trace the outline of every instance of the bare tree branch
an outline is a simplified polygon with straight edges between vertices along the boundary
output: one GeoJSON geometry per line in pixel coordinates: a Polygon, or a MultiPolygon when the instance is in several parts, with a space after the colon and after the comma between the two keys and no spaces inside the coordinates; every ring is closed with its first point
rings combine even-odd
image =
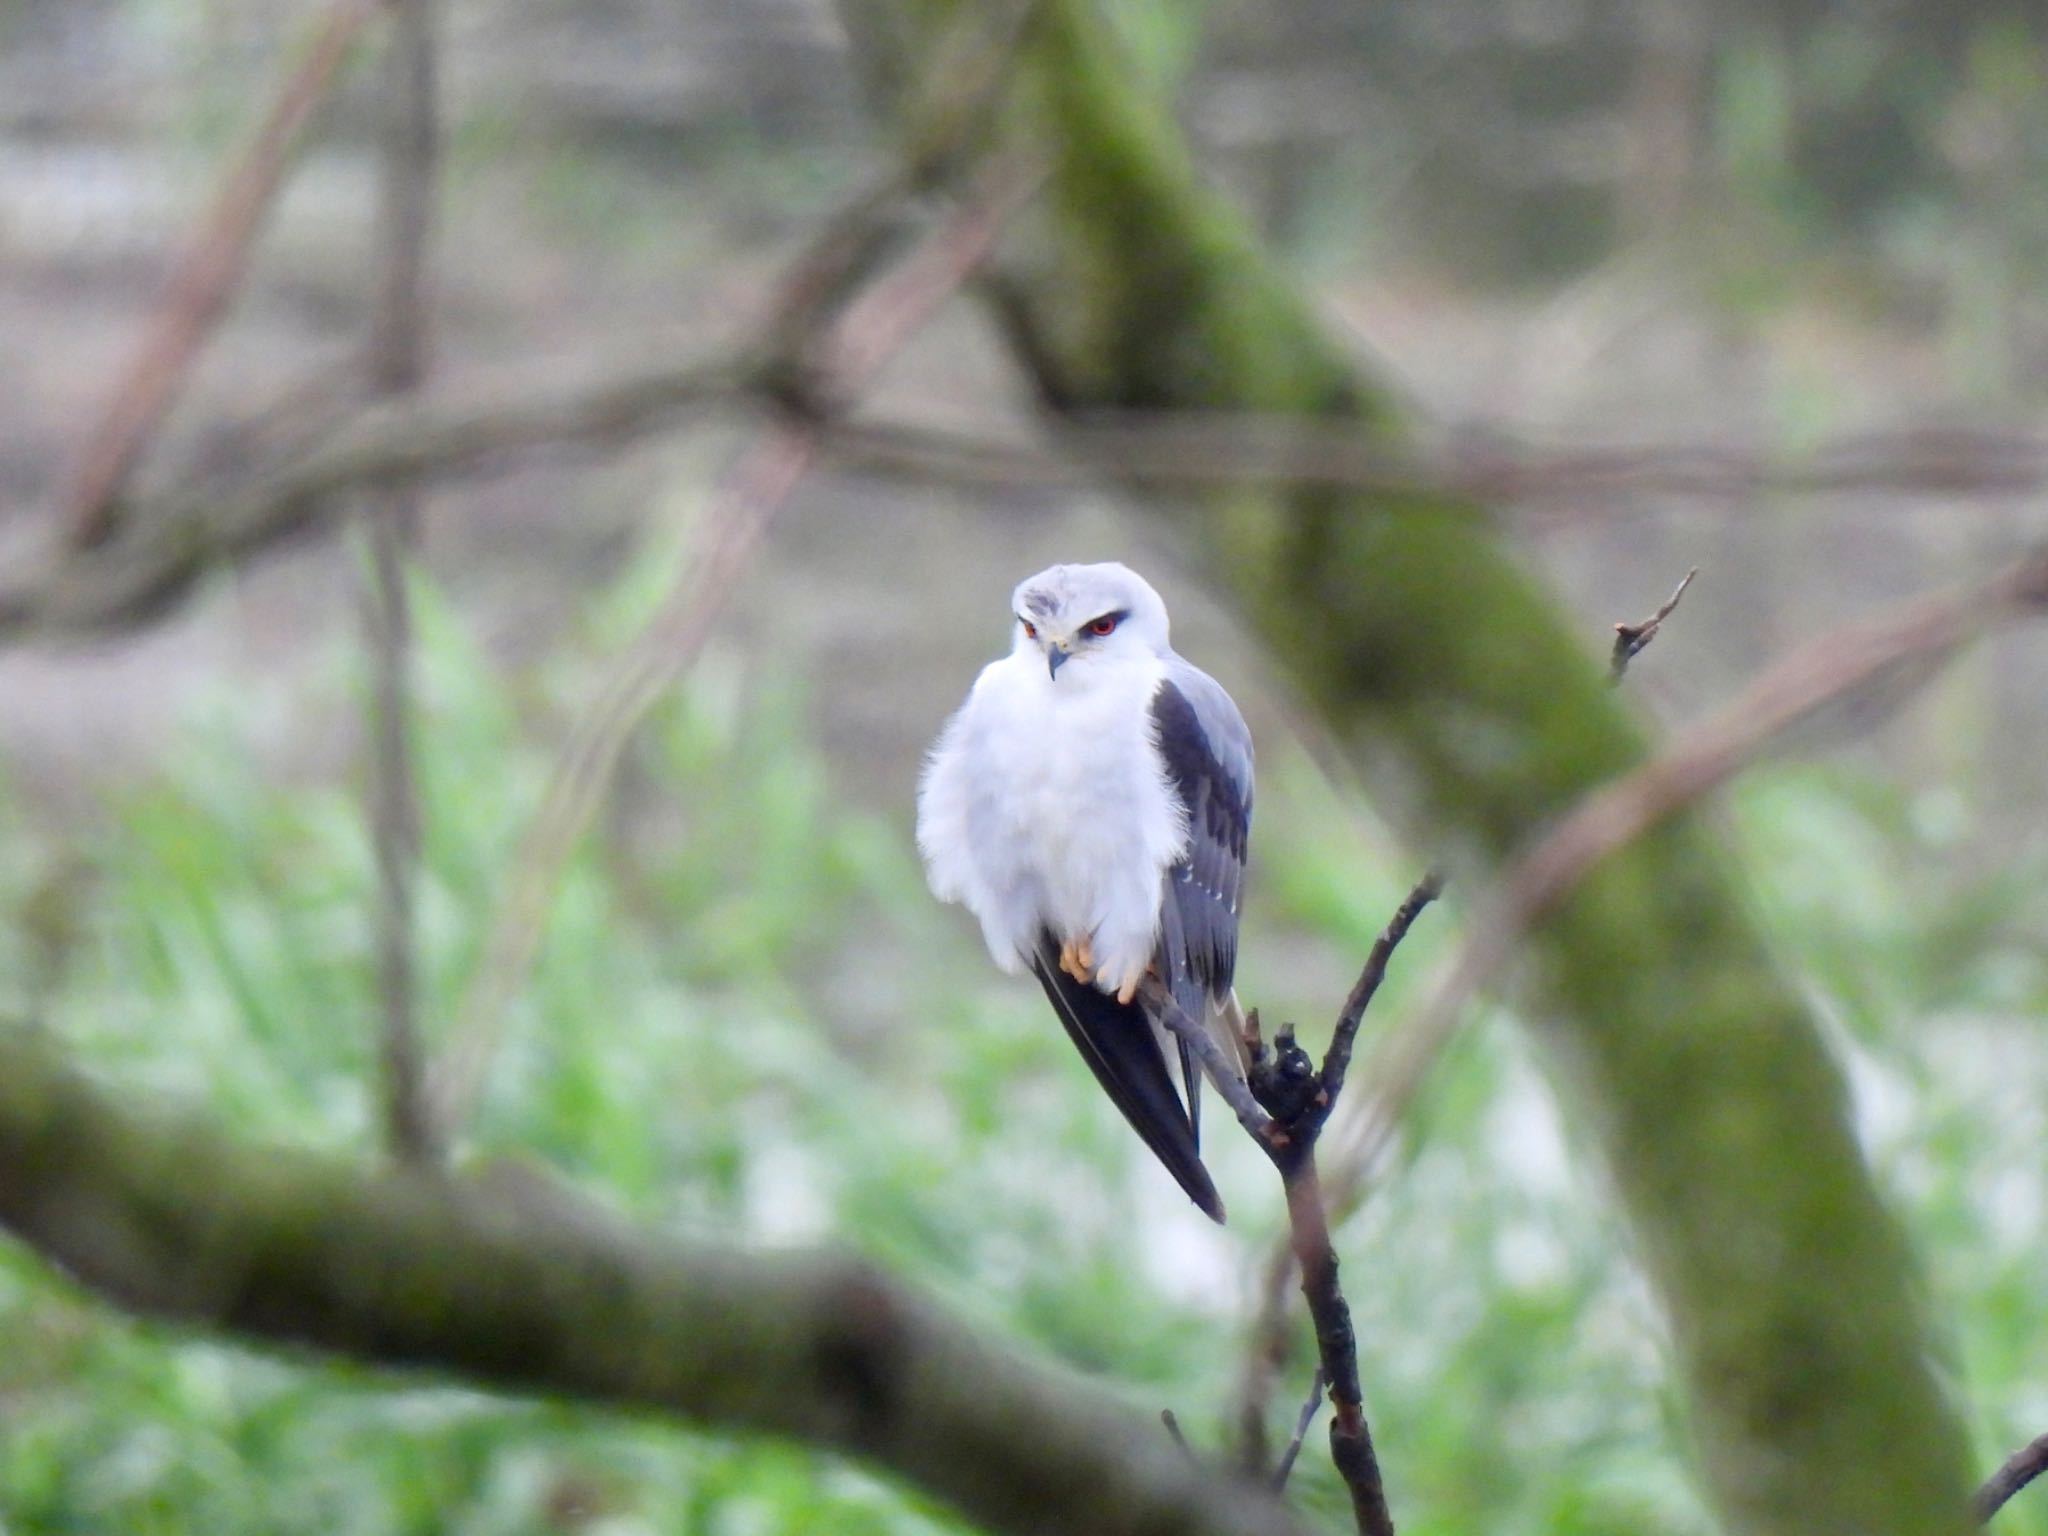
{"type": "Polygon", "coordinates": [[[255,472],[235,489],[186,492],[127,519],[105,542],[73,553],[54,549],[22,558],[0,577],[0,632],[80,633],[147,622],[169,609],[209,568],[255,555],[342,513],[341,493],[446,475],[540,445],[612,443],[668,425],[686,413],[762,395],[777,375],[752,354],[660,366],[588,384],[547,381],[464,403],[373,406],[293,460],[255,472]]]}
{"type": "Polygon", "coordinates": [[[1654,614],[1636,623],[1618,622],[1614,626],[1616,636],[1610,659],[1610,682],[1618,684],[1624,679],[1629,663],[1654,640],[1663,623],[1675,610],[1699,572],[1693,567],[1680,581],[1669,598],[1654,614]]]}
{"type": "MultiPolygon", "coordinates": [[[[1264,1465],[1267,1407],[1279,1372],[1289,1357],[1292,1339],[1287,1308],[1288,1282],[1297,1270],[1291,1236],[1275,1244],[1263,1267],[1239,1385],[1240,1458],[1252,1470],[1264,1465]]],[[[1358,1027],[1385,974],[1388,959],[1424,906],[1441,896],[1446,877],[1433,869],[1417,883],[1373,946],[1340,1015],[1320,1073],[1332,1106],[1345,1081],[1358,1027]]],[[[1649,643],[1698,573],[1690,571],[1658,612],[1638,626],[1616,625],[1617,634],[1634,633],[1637,651],[1649,643]]],[[[1626,673],[1621,639],[1617,638],[1612,683],[1619,684],[1626,673]]],[[[1256,1050],[1256,1026],[1254,1021],[1252,1044],[1256,1050]]]]}
{"type": "Polygon", "coordinates": [[[1424,909],[1441,895],[1445,879],[1440,872],[1430,871],[1411,890],[1372,947],[1359,975],[1340,1012],[1321,1070],[1321,1086],[1326,1099],[1322,1112],[1326,1118],[1344,1087],[1358,1028],[1384,977],[1393,952],[1424,909]]]}
{"type": "MultiPolygon", "coordinates": [[[[1517,443],[1499,428],[1447,433],[1436,449],[1398,452],[1371,436],[1324,420],[1205,413],[1098,418],[1068,427],[1045,424],[1042,441],[1016,442],[915,423],[835,419],[825,443],[839,461],[883,473],[975,484],[1094,483],[1106,475],[1149,484],[1323,483],[1355,489],[1413,492],[1425,508],[1437,498],[1492,497],[1527,508],[1568,501],[1575,517],[1618,508],[1633,513],[1650,496],[1737,498],[1773,493],[1866,492],[1873,496],[2004,497],[2048,485],[2048,440],[2029,435],[1916,429],[1844,440],[1793,462],[1733,447],[1684,443],[1559,449],[1517,443]]],[[[478,472],[535,449],[603,445],[666,430],[707,409],[746,410],[789,399],[792,383],[785,354],[753,345],[734,354],[624,371],[565,385],[551,367],[468,396],[363,412],[298,454],[226,488],[182,489],[134,503],[131,520],[163,527],[66,560],[49,553],[0,578],[0,635],[32,627],[57,632],[133,624],[155,617],[211,563],[254,554],[343,511],[324,499],[341,490],[478,472]]],[[[812,304],[838,293],[876,254],[846,248],[788,290],[812,304]]]]}
{"type": "MultiPolygon", "coordinates": [[[[1364,1075],[1370,1087],[1362,1108],[1344,1116],[1326,1185],[1330,1210],[1339,1221],[1353,1212],[1428,1072],[1454,1033],[1471,999],[1497,975],[1531,927],[1607,856],[1730,778],[1791,730],[1831,704],[1892,679],[1926,682],[1940,662],[1988,627],[2048,606],[2048,549],[2018,559],[1977,584],[1921,598],[1815,638],[1767,669],[1743,692],[1639,768],[1589,794],[1479,897],[1466,928],[1467,935],[1423,1007],[1383,1040],[1364,1075]]],[[[1287,1356],[1286,1281],[1299,1264],[1297,1239],[1275,1251],[1262,1271],[1260,1296],[1240,1392],[1240,1429],[1245,1456],[1255,1456],[1274,1375],[1287,1356]]],[[[1357,991],[1377,982],[1370,956],[1357,991]]],[[[1684,582],[1655,620],[1667,617],[1686,587],[1684,582]]],[[[1411,894],[1410,904],[1437,880],[1433,875],[1411,894]]]]}
{"type": "MultiPolygon", "coordinates": [[[[1444,877],[1432,870],[1412,888],[1374,944],[1339,1014],[1320,1071],[1296,1044],[1290,1027],[1283,1026],[1270,1050],[1260,1038],[1256,1009],[1247,1019],[1246,1044],[1255,1066],[1253,1085],[1296,1140],[1306,1140],[1307,1173],[1314,1177],[1313,1149],[1334,1110],[1346,1080],[1357,1030],[1385,975],[1390,958],[1424,908],[1440,896],[1444,877]]],[[[1239,1459],[1248,1471],[1257,1472],[1264,1466],[1267,1407],[1276,1376],[1288,1357],[1292,1337],[1286,1301],[1288,1278],[1302,1272],[1307,1293],[1311,1282],[1298,1263],[1302,1251],[1319,1251],[1313,1230],[1304,1234],[1301,1222],[1291,1220],[1289,1232],[1264,1267],[1239,1390],[1239,1459]]],[[[1326,1275],[1314,1279],[1326,1312],[1340,1306],[1332,1254],[1326,1275]]],[[[1326,1358],[1318,1371],[1318,1381],[1337,1381],[1326,1358]]],[[[1299,1433],[1282,1461],[1290,1464],[1298,1448],[1299,1433]]],[[[1349,1380],[1356,1383],[1355,1349],[1349,1380]]],[[[1314,1219],[1327,1230],[1326,1219],[1319,1212],[1314,1219]]],[[[1290,1215],[1296,1210],[1290,1184],[1290,1215]]]]}
{"type": "Polygon", "coordinates": [[[1512,425],[1479,423],[1446,427],[1414,444],[1396,445],[1356,425],[1319,418],[1204,411],[1100,413],[1037,424],[1029,439],[899,418],[852,423],[835,435],[835,451],[846,460],[880,473],[976,487],[1090,483],[1106,475],[1146,485],[1315,484],[1506,505],[1568,504],[1575,510],[1634,506],[1649,497],[1730,500],[1778,494],[1857,494],[1872,497],[2009,498],[2048,485],[2048,435],[2027,431],[1916,427],[1848,436],[1795,455],[1757,446],[1711,441],[1555,444],[1522,437],[1512,425]]]}
{"type": "Polygon", "coordinates": [[[979,139],[1007,84],[1008,68],[1037,11],[1039,0],[1014,0],[990,17],[970,16],[961,25],[944,71],[934,75],[899,161],[824,222],[782,285],[764,336],[733,355],[631,370],[564,386],[553,366],[477,398],[410,408],[370,407],[284,461],[265,467],[225,490],[209,485],[178,490],[130,508],[126,529],[110,519],[86,542],[56,538],[0,576],[0,637],[29,630],[61,634],[132,625],[156,618],[212,564],[253,555],[347,511],[337,492],[402,486],[479,468],[520,449],[613,442],[671,427],[684,415],[713,407],[796,408],[814,415],[816,380],[805,378],[798,358],[833,312],[843,305],[900,234],[898,215],[911,195],[952,178],[979,139]]]}
{"type": "Polygon", "coordinates": [[[1271,1494],[1191,1463],[1153,1423],[1080,1378],[1019,1354],[866,1263],[840,1255],[749,1251],[644,1234],[567,1188],[506,1177],[475,1180],[400,1165],[381,1171],[299,1149],[243,1146],[219,1133],[216,1115],[129,1109],[67,1067],[41,1032],[0,1027],[0,1225],[123,1309],[254,1341],[317,1349],[375,1365],[447,1374],[481,1386],[661,1412],[701,1426],[784,1437],[851,1455],[903,1478],[994,1532],[1115,1536],[1304,1536],[1304,1529],[1271,1494]]]}
{"type": "MultiPolygon", "coordinates": [[[[429,1097],[418,1015],[414,890],[421,843],[421,819],[412,734],[413,635],[406,580],[406,555],[416,538],[423,492],[416,485],[392,485],[375,495],[367,519],[371,557],[363,603],[372,675],[370,820],[378,878],[376,950],[382,1008],[381,1055],[387,1139],[395,1155],[424,1163],[441,1150],[429,1097]]],[[[384,69],[380,193],[380,290],[373,314],[368,362],[372,391],[386,399],[414,394],[425,377],[428,327],[427,270],[438,160],[436,19],[432,0],[394,0],[384,69]]]]}
{"type": "Polygon", "coordinates": [[[1320,1362],[1312,1375],[1309,1391],[1301,1407],[1294,1430],[1284,1451],[1273,1470],[1271,1484],[1276,1493],[1284,1490],[1314,1417],[1322,1406],[1326,1382],[1320,1362]]]}
{"type": "MultiPolygon", "coordinates": [[[[1148,978],[1146,1002],[1178,1036],[1192,1044],[1244,1127],[1282,1176],[1289,1219],[1289,1245],[1318,1343],[1317,1394],[1326,1385],[1334,1411],[1330,1434],[1332,1460],[1351,1495],[1360,1536],[1393,1536],[1394,1529],[1370,1430],[1365,1418],[1355,1338],[1315,1165],[1317,1142],[1341,1093],[1356,1031],[1394,952],[1421,912],[1436,897],[1440,883],[1433,873],[1415,886],[1372,948],[1361,974],[1343,1005],[1320,1070],[1296,1042],[1292,1026],[1282,1025],[1270,1047],[1262,1038],[1256,1009],[1244,1019],[1243,1040],[1250,1066],[1244,1079],[1210,1034],[1186,1018],[1162,983],[1148,978]]],[[[1265,1389],[1262,1382],[1244,1396],[1244,1440],[1239,1457],[1248,1473],[1262,1473],[1265,1389]]],[[[1314,1396],[1273,1480],[1283,1487],[1312,1413],[1314,1396]]]]}
{"type": "Polygon", "coordinates": [[[1979,1524],[1987,1522],[2015,1495],[2030,1483],[2048,1472],[2048,1435],[2043,1435],[2016,1451],[1980,1489],[1973,1500],[1973,1509],[1979,1524]]]}
{"type": "Polygon", "coordinates": [[[108,536],[117,520],[116,501],[148,442],[170,410],[179,387],[240,282],[255,239],[285,177],[306,124],[329,95],[359,33],[380,8],[381,0],[335,0],[323,14],[313,41],[285,73],[263,117],[224,178],[192,242],[179,259],[146,336],[85,443],[64,507],[65,536],[72,545],[90,545],[108,536]]]}
{"type": "Polygon", "coordinates": [[[1364,1109],[1349,1118],[1328,1187],[1334,1211],[1349,1212],[1429,1069],[1457,1027],[1471,999],[1495,979],[1531,928],[1608,856],[1735,775],[1791,730],[1838,701],[1888,681],[1923,682],[1965,643],[1992,626],[2048,607],[2048,551],[2034,551],[1971,586],[1919,598],[1813,638],[1764,671],[1750,686],[1638,768],[1590,793],[1507,869],[1472,906],[1465,937],[1424,1006],[1381,1045],[1367,1075],[1372,1087],[1364,1109]]]}
{"type": "Polygon", "coordinates": [[[1329,1440],[1333,1464],[1350,1495],[1359,1536],[1393,1536],[1395,1531],[1369,1425],[1364,1414],[1355,1335],[1348,1304],[1339,1284],[1338,1265],[1314,1158],[1312,1133],[1308,1151],[1285,1178],[1291,1239],[1333,1409],[1329,1440]]]}

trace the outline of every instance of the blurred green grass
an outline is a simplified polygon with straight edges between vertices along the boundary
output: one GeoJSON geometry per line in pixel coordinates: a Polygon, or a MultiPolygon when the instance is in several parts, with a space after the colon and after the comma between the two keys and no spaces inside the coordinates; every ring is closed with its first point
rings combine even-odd
{"type": "MultiPolygon", "coordinates": [[[[561,885],[541,961],[516,1007],[466,1154],[536,1156],[636,1217],[681,1236],[850,1240],[989,1324],[1119,1383],[1139,1412],[1172,1405],[1197,1442],[1216,1443],[1228,1418],[1249,1298],[1279,1215],[1269,1173],[1217,1117],[1210,1141],[1234,1225],[1218,1233],[1183,1205],[1092,1088],[1030,987],[992,973],[968,925],[928,900],[904,822],[846,811],[805,731],[799,680],[717,649],[646,727],[624,774],[620,809],[585,840],[561,885]]],[[[25,1533],[867,1533],[954,1529],[945,1513],[859,1470],[800,1452],[578,1407],[520,1402],[327,1362],[259,1354],[120,1319],[14,1246],[0,1246],[0,1532],[25,1533]]],[[[124,1087],[203,1102],[237,1134],[374,1153],[372,871],[355,786],[345,772],[279,768],[278,737],[359,714],[363,677],[340,645],[310,679],[220,692],[196,709],[149,780],[105,797],[85,834],[48,825],[22,793],[0,793],[0,1005],[40,1016],[124,1087]]],[[[1415,1534],[1693,1532],[1711,1528],[1684,1471],[1682,1413],[1668,1390],[1653,1309],[1575,1131],[1557,1112],[1523,1035],[1496,1010],[1457,1043],[1416,1112],[1395,1176],[1341,1236],[1372,1414],[1402,1528],[1415,1534]]],[[[2039,866],[1969,874],[1956,807],[1827,769],[1774,767],[1743,787],[1731,825],[1758,871],[1757,901],[1850,1056],[1873,1154],[1916,1228],[1986,1463],[2048,1425],[2048,1338],[2039,1324],[2048,961],[2039,866]]],[[[470,640],[459,612],[422,584],[423,984],[429,1020],[451,1015],[561,729],[610,646],[660,587],[660,561],[639,563],[545,664],[508,676],[470,640]]],[[[1319,1034],[1344,976],[1398,899],[1412,871],[1289,745],[1266,749],[1247,997],[1319,1034]]],[[[1401,956],[1371,1029],[1398,1015],[1453,926],[1433,913],[1401,956]]],[[[1313,1438],[1295,1492],[1335,1530],[1345,1515],[1313,1438]]],[[[2048,1501],[2021,1499],[2002,1528],[2048,1532],[2048,1501]]],[[[1274,1403],[1275,1431],[1300,1398],[1293,1380],[1274,1403]]]]}

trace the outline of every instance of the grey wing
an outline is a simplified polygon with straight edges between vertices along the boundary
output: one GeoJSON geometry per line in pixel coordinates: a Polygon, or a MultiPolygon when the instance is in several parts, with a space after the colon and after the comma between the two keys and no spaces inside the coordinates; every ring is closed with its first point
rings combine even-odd
{"type": "MultiPolygon", "coordinates": [[[[1211,1003],[1220,1004],[1231,995],[1237,949],[1237,935],[1254,792],[1252,740],[1239,711],[1221,685],[1185,660],[1174,655],[1151,705],[1158,747],[1167,775],[1188,813],[1189,833],[1186,855],[1165,873],[1158,966],[1176,1000],[1191,1019],[1204,1023],[1211,1003]]],[[[1192,1118],[1198,1116],[1199,1072],[1185,1043],[1179,1050],[1192,1118]]]]}

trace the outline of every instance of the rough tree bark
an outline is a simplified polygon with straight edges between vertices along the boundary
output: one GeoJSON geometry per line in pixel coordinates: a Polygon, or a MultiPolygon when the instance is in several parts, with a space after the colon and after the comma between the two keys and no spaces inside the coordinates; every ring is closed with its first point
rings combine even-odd
{"type": "Polygon", "coordinates": [[[458,1179],[411,1164],[378,1171],[319,1153],[236,1144],[200,1115],[126,1109],[66,1067],[48,1039],[20,1026],[0,1025],[0,1228],[12,1231],[128,1310],[391,1365],[433,1368],[482,1383],[663,1412],[702,1424],[774,1434],[844,1451],[905,1477],[990,1529],[1028,1536],[1302,1536],[1305,1530],[1274,1497],[1191,1462],[1148,1417],[1127,1410],[1082,1378],[1023,1357],[861,1262],[842,1255],[684,1246],[646,1235],[536,1173],[458,1179]]]}
{"type": "MultiPolygon", "coordinates": [[[[1583,1118],[1595,1126],[1676,1339],[1709,1488],[1732,1526],[1762,1536],[1931,1536],[1969,1528],[1965,1438],[1940,1388],[1913,1260],[1860,1159],[1843,1078],[1745,906],[1711,827],[1689,818],[1615,856],[1535,936],[1527,1000],[1583,1118]]],[[[1207,566],[1360,759],[1420,847],[1455,870],[1495,866],[1562,807],[1643,755],[1642,727],[1609,689],[1583,632],[1492,538],[1479,507],[1419,494],[1249,486],[1174,504],[1207,566]]],[[[1027,44],[1003,134],[1052,156],[1048,195],[997,263],[992,294],[1049,407],[1074,414],[1095,408],[1256,411],[1342,419],[1392,445],[1402,437],[1398,405],[1225,205],[1202,187],[1172,120],[1091,0],[1044,0],[1027,44]]],[[[918,76],[918,49],[944,31],[959,0],[846,0],[848,24],[881,87],[918,76]]],[[[1399,1426],[1379,1428],[1399,1499],[1399,1426]]]]}

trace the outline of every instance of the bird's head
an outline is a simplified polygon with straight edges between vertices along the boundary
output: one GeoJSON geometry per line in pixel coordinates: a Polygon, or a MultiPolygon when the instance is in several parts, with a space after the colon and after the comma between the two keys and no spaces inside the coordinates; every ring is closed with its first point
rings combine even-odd
{"type": "Polygon", "coordinates": [[[1147,581],[1119,562],[1055,566],[1024,580],[1013,593],[1012,610],[1015,622],[1014,653],[1041,656],[1052,681],[1069,687],[1117,661],[1156,657],[1168,649],[1168,619],[1163,600],[1147,581]]]}

